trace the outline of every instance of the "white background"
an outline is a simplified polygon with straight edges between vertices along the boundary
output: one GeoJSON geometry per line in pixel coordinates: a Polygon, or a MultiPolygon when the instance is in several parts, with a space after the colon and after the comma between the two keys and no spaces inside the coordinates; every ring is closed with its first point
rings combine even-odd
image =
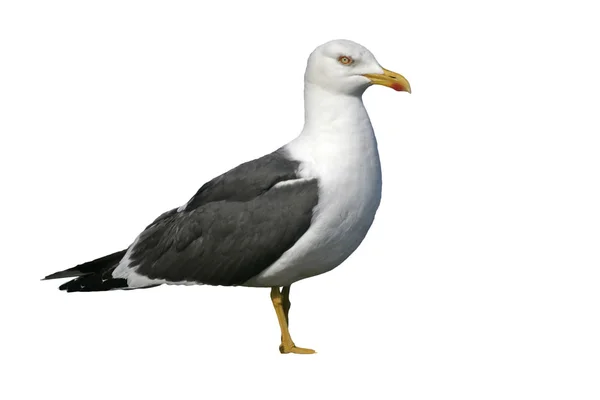
{"type": "Polygon", "coordinates": [[[0,113],[2,194],[1,399],[156,399],[287,398],[296,399],[598,399],[600,395],[600,219],[599,26],[593,2],[457,1],[180,2],[182,1],[4,1],[0,7],[0,113]],[[266,288],[172,287],[126,292],[67,294],[56,289],[59,282],[39,282],[45,275],[126,247],[143,227],[162,212],[185,203],[201,184],[237,164],[271,151],[297,136],[303,124],[302,95],[305,60],[315,46],[334,38],[350,38],[370,48],[384,67],[402,73],[412,83],[413,95],[378,87],[367,90],[365,101],[378,137],[384,173],[384,199],[372,230],[359,250],[337,270],[292,286],[291,331],[297,345],[316,348],[317,356],[279,355],[279,329],[266,288]]]}

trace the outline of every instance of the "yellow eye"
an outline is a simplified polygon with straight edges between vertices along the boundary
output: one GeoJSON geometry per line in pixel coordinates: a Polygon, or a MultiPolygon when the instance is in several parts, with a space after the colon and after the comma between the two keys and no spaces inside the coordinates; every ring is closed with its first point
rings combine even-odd
{"type": "Polygon", "coordinates": [[[348,65],[352,64],[353,63],[353,59],[351,57],[347,56],[340,56],[338,59],[338,60],[341,64],[348,65]]]}

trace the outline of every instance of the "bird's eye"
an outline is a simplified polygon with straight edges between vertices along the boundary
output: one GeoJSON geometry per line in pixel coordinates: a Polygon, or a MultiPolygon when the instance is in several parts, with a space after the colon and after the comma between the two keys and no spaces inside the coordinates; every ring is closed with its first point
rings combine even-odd
{"type": "Polygon", "coordinates": [[[344,65],[349,65],[353,63],[354,62],[352,58],[348,56],[340,56],[338,59],[339,62],[344,65]]]}

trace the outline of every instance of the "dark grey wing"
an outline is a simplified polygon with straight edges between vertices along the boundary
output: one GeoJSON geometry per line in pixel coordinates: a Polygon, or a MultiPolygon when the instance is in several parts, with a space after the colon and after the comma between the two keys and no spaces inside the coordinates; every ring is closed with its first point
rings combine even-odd
{"type": "Polygon", "coordinates": [[[316,180],[302,180],[296,176],[297,162],[287,160],[283,152],[277,152],[242,165],[204,185],[183,209],[166,212],[151,224],[139,237],[132,252],[131,266],[138,267],[136,272],[152,279],[162,279],[173,282],[188,281],[214,285],[240,285],[257,275],[273,263],[307,231],[311,223],[314,208],[318,201],[318,184],[316,180]],[[288,180],[295,180],[281,185],[276,184],[288,180]]]}
{"type": "Polygon", "coordinates": [[[205,204],[221,200],[234,201],[248,201],[264,193],[278,183],[287,180],[298,179],[297,170],[299,166],[299,162],[289,159],[282,148],[272,153],[251,161],[242,164],[235,168],[203,185],[186,205],[184,210],[192,210],[205,204]]]}
{"type": "Polygon", "coordinates": [[[297,179],[297,170],[299,166],[299,162],[288,158],[283,148],[254,160],[249,161],[238,166],[204,184],[188,202],[181,208],[176,208],[163,213],[152,222],[147,228],[161,220],[181,211],[190,211],[208,203],[225,200],[230,201],[248,201],[264,193],[278,183],[283,181],[297,179]]]}

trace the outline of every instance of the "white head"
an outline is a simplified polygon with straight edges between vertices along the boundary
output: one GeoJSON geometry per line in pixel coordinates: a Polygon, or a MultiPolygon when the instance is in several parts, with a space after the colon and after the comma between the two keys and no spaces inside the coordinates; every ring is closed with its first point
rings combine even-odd
{"type": "Polygon", "coordinates": [[[354,95],[361,95],[371,84],[378,84],[390,87],[398,91],[405,91],[410,92],[410,86],[407,80],[401,75],[382,68],[370,51],[359,44],[348,40],[334,40],[317,47],[309,57],[305,74],[305,82],[316,85],[325,90],[335,93],[354,95]]]}

